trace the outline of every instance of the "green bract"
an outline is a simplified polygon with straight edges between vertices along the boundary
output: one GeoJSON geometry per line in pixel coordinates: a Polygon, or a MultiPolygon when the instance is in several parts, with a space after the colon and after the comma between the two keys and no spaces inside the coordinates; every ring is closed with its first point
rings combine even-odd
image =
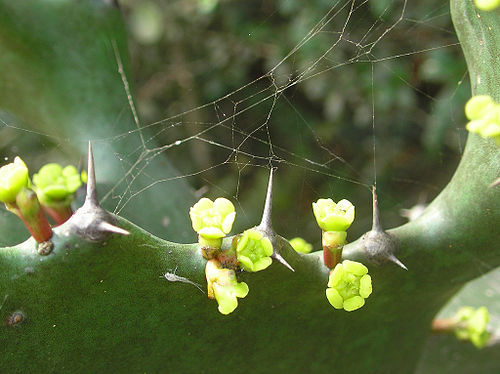
{"type": "Polygon", "coordinates": [[[469,340],[478,348],[484,347],[488,342],[490,338],[490,334],[487,330],[487,325],[489,321],[489,314],[486,307],[481,307],[476,310],[474,308],[465,306],[459,309],[454,317],[457,323],[455,330],[456,337],[462,340],[469,340]]]}
{"type": "Polygon", "coordinates": [[[326,291],[326,295],[331,305],[337,309],[344,309],[347,311],[352,311],[361,308],[365,303],[365,299],[369,297],[372,292],[372,288],[371,279],[367,267],[360,263],[348,260],[344,260],[343,262],[336,265],[334,269],[330,272],[328,286],[329,287],[326,291]]]}
{"type": "Polygon", "coordinates": [[[70,205],[76,191],[82,184],[81,176],[75,167],[70,165],[63,168],[58,164],[54,163],[50,163],[43,166],[38,173],[33,175],[33,183],[40,202],[44,205],[49,206],[56,204],[70,205]]]}
{"type": "Polygon", "coordinates": [[[191,208],[189,213],[191,218],[193,228],[199,235],[208,239],[217,239],[222,238],[230,232],[236,215],[234,206],[228,199],[222,198],[218,198],[213,202],[207,198],[202,198],[191,208]]]}
{"type": "Polygon", "coordinates": [[[271,265],[272,261],[271,256],[273,253],[273,247],[271,241],[259,231],[254,229],[251,229],[244,232],[238,242],[236,249],[237,258],[240,263],[240,265],[245,271],[256,272],[264,269],[271,265]]]}
{"type": "Polygon", "coordinates": [[[474,2],[476,6],[479,10],[485,11],[489,11],[493,10],[499,6],[500,4],[500,0],[474,0],[474,2]]]}
{"type": "Polygon", "coordinates": [[[28,168],[21,158],[15,156],[14,162],[6,165],[0,168],[0,202],[7,203],[14,203],[16,199],[16,196],[21,189],[28,186],[29,184],[28,168]]]}
{"type": "Polygon", "coordinates": [[[471,98],[467,103],[465,107],[465,113],[470,122],[467,123],[466,127],[468,131],[476,133],[485,138],[493,138],[496,143],[500,145],[500,104],[497,104],[490,96],[484,95],[479,95],[471,98]]]}
{"type": "Polygon", "coordinates": [[[238,283],[236,277],[234,270],[221,268],[220,263],[216,260],[210,260],[207,262],[206,269],[207,289],[209,298],[215,298],[219,305],[218,309],[220,313],[226,315],[232,312],[237,308],[238,304],[237,298],[243,298],[248,294],[249,289],[246,283],[242,282],[238,283]]]}
{"type": "Polygon", "coordinates": [[[313,248],[312,244],[311,244],[307,242],[302,238],[298,237],[291,239],[288,241],[295,251],[306,254],[311,252],[313,248]]]}
{"type": "Polygon", "coordinates": [[[353,222],[355,215],[355,208],[348,200],[344,199],[336,203],[331,199],[319,199],[317,202],[312,204],[314,214],[320,228],[324,231],[344,231],[348,229],[353,222]]]}

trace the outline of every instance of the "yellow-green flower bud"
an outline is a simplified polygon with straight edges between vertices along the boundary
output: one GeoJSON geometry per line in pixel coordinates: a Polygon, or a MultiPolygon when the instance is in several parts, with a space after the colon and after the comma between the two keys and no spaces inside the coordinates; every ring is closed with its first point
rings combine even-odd
{"type": "Polygon", "coordinates": [[[495,104],[494,100],[490,96],[486,95],[476,95],[469,99],[465,106],[465,111],[466,117],[470,120],[474,120],[482,118],[495,104]]]}
{"type": "Polygon", "coordinates": [[[361,263],[348,260],[344,260],[342,263],[338,263],[330,273],[329,278],[328,287],[326,291],[326,295],[328,300],[333,307],[337,309],[343,309],[347,311],[352,311],[361,308],[365,303],[365,299],[369,297],[372,292],[371,276],[367,274],[369,270],[361,263]]]}
{"type": "Polygon", "coordinates": [[[82,184],[81,176],[75,167],[70,165],[63,168],[58,163],[50,163],[43,166],[38,173],[33,175],[33,183],[40,202],[44,205],[49,207],[62,205],[69,206],[74,198],[74,195],[77,190],[82,184]]]}
{"type": "Polygon", "coordinates": [[[222,198],[217,198],[214,202],[207,198],[201,198],[189,211],[193,229],[199,234],[199,243],[205,258],[210,259],[215,257],[222,244],[222,239],[230,232],[236,215],[234,205],[228,199],[222,198]]]}
{"type": "Polygon", "coordinates": [[[455,333],[458,339],[463,340],[469,340],[478,348],[484,347],[488,342],[491,336],[487,329],[487,325],[489,321],[489,314],[486,307],[481,307],[477,309],[465,306],[459,309],[454,317],[456,324],[455,333]]]}
{"type": "Polygon", "coordinates": [[[467,103],[465,107],[466,116],[471,120],[467,123],[466,127],[469,132],[477,133],[478,134],[485,138],[493,138],[496,143],[500,145],[500,104],[496,103],[490,96],[484,95],[479,95],[471,98],[467,103]]]}
{"type": "Polygon", "coordinates": [[[301,253],[306,254],[311,252],[313,248],[312,244],[308,243],[304,239],[300,237],[295,237],[297,238],[290,239],[289,242],[295,251],[301,253]]]}
{"type": "Polygon", "coordinates": [[[237,258],[242,268],[247,271],[256,272],[264,269],[271,265],[272,261],[271,256],[273,253],[273,247],[271,241],[259,231],[255,229],[251,229],[244,232],[238,242],[236,249],[237,258]]]}
{"type": "Polygon", "coordinates": [[[205,272],[206,274],[207,283],[208,297],[217,300],[219,306],[218,309],[220,313],[226,315],[232,312],[237,308],[238,304],[237,298],[243,298],[248,294],[249,289],[246,283],[242,282],[237,282],[236,276],[234,270],[226,269],[222,268],[220,264],[217,260],[214,259],[207,261],[205,272]]]}
{"type": "Polygon", "coordinates": [[[345,199],[342,200],[336,203],[331,199],[319,199],[317,202],[312,204],[314,214],[320,228],[324,231],[344,231],[348,229],[354,220],[355,214],[355,209],[352,203],[345,199]]]}
{"type": "Polygon", "coordinates": [[[20,190],[29,185],[29,181],[28,168],[21,158],[16,157],[13,163],[10,163],[0,168],[0,202],[7,203],[14,203],[17,195],[20,190]]]}
{"type": "Polygon", "coordinates": [[[236,215],[234,206],[228,199],[222,198],[218,198],[213,202],[207,198],[201,198],[194,206],[190,208],[190,215],[193,229],[200,235],[210,238],[222,238],[230,232],[236,215]]]}
{"type": "Polygon", "coordinates": [[[474,0],[476,6],[479,10],[486,11],[490,11],[496,9],[499,5],[500,7],[500,0],[474,0]]]}

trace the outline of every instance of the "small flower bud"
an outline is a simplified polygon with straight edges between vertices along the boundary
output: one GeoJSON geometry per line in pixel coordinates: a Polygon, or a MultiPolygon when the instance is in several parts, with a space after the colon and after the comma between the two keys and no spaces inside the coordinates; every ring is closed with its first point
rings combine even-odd
{"type": "Polygon", "coordinates": [[[189,211],[193,229],[199,234],[199,242],[205,258],[210,259],[216,256],[222,244],[222,239],[230,232],[236,215],[234,205],[228,200],[224,198],[218,198],[213,202],[207,198],[201,198],[189,211]]]}
{"type": "Polygon", "coordinates": [[[488,95],[477,95],[469,99],[465,106],[465,113],[466,117],[470,120],[474,120],[482,118],[495,104],[494,100],[488,95]]]}
{"type": "Polygon", "coordinates": [[[465,107],[466,116],[470,119],[466,126],[467,130],[470,132],[476,133],[480,135],[484,138],[493,138],[496,143],[500,146],[500,104],[496,103],[490,96],[484,95],[479,95],[471,98],[467,103],[465,107]]]}
{"type": "Polygon", "coordinates": [[[467,306],[459,309],[453,318],[456,322],[455,333],[458,339],[463,340],[469,340],[478,348],[484,347],[488,342],[491,336],[487,329],[487,325],[489,321],[489,315],[487,307],[481,307],[477,309],[467,306]]]}
{"type": "Polygon", "coordinates": [[[76,168],[70,165],[63,168],[58,164],[54,163],[50,163],[43,166],[36,175],[34,173],[33,180],[34,188],[41,203],[44,209],[58,224],[62,224],[70,218],[72,214],[71,203],[74,199],[76,190],[82,185],[82,174],[79,174],[76,168]]]}
{"type": "Polygon", "coordinates": [[[241,266],[245,271],[256,272],[264,269],[271,265],[272,261],[271,256],[273,253],[273,247],[271,241],[263,235],[263,233],[255,229],[251,229],[244,232],[238,242],[236,249],[237,258],[241,266]]]}
{"type": "Polygon", "coordinates": [[[496,9],[499,5],[500,7],[500,0],[474,0],[476,6],[479,10],[486,11],[490,11],[496,9]]]}
{"type": "Polygon", "coordinates": [[[313,248],[312,244],[308,243],[304,239],[300,237],[295,237],[297,238],[290,239],[289,242],[295,251],[301,253],[306,254],[311,252],[313,248]]]}
{"type": "Polygon", "coordinates": [[[82,184],[81,176],[75,167],[70,165],[63,168],[58,163],[51,163],[43,166],[39,171],[39,172],[33,175],[33,183],[39,199],[42,204],[47,206],[51,206],[63,203],[64,204],[69,206],[74,197],[74,193],[82,184]]]}
{"type": "Polygon", "coordinates": [[[0,202],[7,203],[14,203],[16,199],[16,196],[20,190],[29,185],[28,168],[21,158],[16,157],[13,163],[8,164],[0,168],[0,202]]]}
{"type": "Polygon", "coordinates": [[[326,291],[326,295],[328,300],[333,307],[337,309],[343,309],[347,311],[352,311],[361,308],[365,303],[365,299],[369,297],[372,292],[371,276],[367,274],[368,270],[362,263],[346,260],[341,263],[338,263],[330,273],[329,278],[328,287],[326,291]]]}
{"type": "Polygon", "coordinates": [[[348,229],[354,220],[355,214],[355,208],[348,200],[344,199],[336,203],[331,199],[319,199],[317,202],[312,204],[315,217],[320,228],[324,231],[344,231],[348,229]]]}

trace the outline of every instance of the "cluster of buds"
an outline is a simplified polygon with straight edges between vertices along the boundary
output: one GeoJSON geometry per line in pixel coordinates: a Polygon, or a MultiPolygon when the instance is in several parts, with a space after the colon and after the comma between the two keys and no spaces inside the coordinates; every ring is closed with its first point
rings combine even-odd
{"type": "Polygon", "coordinates": [[[478,95],[473,97],[466,103],[465,110],[466,117],[471,121],[467,123],[466,127],[468,131],[478,134],[485,138],[493,138],[496,143],[500,146],[500,104],[496,103],[489,95],[478,95]]]}
{"type": "Polygon", "coordinates": [[[235,236],[229,248],[222,250],[222,240],[231,230],[235,217],[234,205],[228,200],[224,198],[218,198],[214,201],[207,198],[201,198],[189,211],[193,229],[198,233],[198,240],[201,252],[204,258],[208,260],[205,271],[207,280],[208,297],[217,300],[219,307],[219,311],[223,314],[229,314],[238,306],[237,298],[244,298],[248,292],[248,286],[244,283],[238,283],[236,279],[236,270],[255,272],[263,270],[272,264],[273,246],[270,239],[260,230],[256,228],[247,230],[241,234],[235,236]]]}
{"type": "Polygon", "coordinates": [[[344,199],[336,203],[331,199],[319,199],[317,202],[312,204],[313,212],[317,222],[322,231],[322,236],[323,256],[325,265],[331,269],[340,262],[343,247],[346,243],[347,235],[346,231],[350,226],[354,220],[355,216],[355,207],[348,200],[344,199]]]}
{"type": "Polygon", "coordinates": [[[58,225],[62,224],[70,218],[73,213],[70,203],[74,200],[76,191],[81,187],[82,182],[86,183],[86,172],[80,174],[74,166],[70,165],[63,168],[58,164],[54,163],[50,163],[42,167],[39,172],[33,175],[33,184],[39,200],[42,205],[44,210],[51,216],[58,225]]]}
{"type": "Polygon", "coordinates": [[[43,211],[47,211],[54,219],[59,225],[68,219],[72,213],[70,205],[76,191],[82,184],[81,177],[73,166],[64,168],[56,164],[49,164],[43,167],[38,174],[34,175],[32,184],[29,177],[28,168],[21,158],[16,157],[13,162],[0,168],[0,202],[3,202],[8,210],[16,214],[24,223],[35,240],[39,243],[47,242],[52,236],[52,229],[43,211]]]}

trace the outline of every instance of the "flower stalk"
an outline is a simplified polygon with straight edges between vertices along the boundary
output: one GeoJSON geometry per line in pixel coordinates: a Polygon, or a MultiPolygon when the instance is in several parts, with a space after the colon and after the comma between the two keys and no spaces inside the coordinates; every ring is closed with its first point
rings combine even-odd
{"type": "Polygon", "coordinates": [[[52,230],[50,225],[40,206],[36,193],[32,190],[28,188],[24,188],[17,194],[15,203],[10,203],[7,205],[9,210],[17,215],[23,222],[33,237],[39,244],[47,241],[52,237],[52,230]]]}

